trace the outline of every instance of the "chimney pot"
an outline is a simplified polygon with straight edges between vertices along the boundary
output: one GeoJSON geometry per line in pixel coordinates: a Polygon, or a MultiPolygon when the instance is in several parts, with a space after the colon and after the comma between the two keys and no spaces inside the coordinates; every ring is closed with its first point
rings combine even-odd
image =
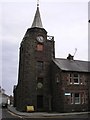
{"type": "Polygon", "coordinates": [[[75,57],[70,54],[69,53],[67,59],[69,60],[73,60],[73,57],[75,57]]]}

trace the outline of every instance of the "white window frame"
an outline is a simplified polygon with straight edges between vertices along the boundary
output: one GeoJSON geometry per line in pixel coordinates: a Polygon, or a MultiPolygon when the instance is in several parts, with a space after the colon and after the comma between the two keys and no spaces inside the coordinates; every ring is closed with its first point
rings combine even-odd
{"type": "Polygon", "coordinates": [[[74,104],[74,93],[71,93],[71,104],[74,104]]]}
{"type": "Polygon", "coordinates": [[[70,96],[71,94],[72,93],[66,92],[65,91],[65,96],[70,96]]]}
{"type": "Polygon", "coordinates": [[[75,83],[73,84],[79,85],[80,83],[80,75],[77,73],[74,73],[73,75],[73,82],[75,83]],[[74,80],[77,79],[78,81],[79,82],[75,82],[74,80]],[[77,77],[74,76],[76,74],[77,74],[77,77]]]}
{"type": "Polygon", "coordinates": [[[69,81],[71,85],[72,83],[72,74],[70,72],[69,77],[69,81]],[[71,80],[70,81],[70,79],[71,79],[71,80]]]}
{"type": "Polygon", "coordinates": [[[74,93],[74,103],[76,104],[80,104],[80,93],[74,93]],[[79,94],[79,95],[78,99],[76,99],[75,94],[79,94]],[[75,101],[78,100],[78,102],[75,101]]]}

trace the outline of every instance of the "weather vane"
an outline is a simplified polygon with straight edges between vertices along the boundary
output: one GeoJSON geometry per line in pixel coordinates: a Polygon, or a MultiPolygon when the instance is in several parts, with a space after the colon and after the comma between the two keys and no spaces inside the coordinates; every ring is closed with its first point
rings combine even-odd
{"type": "Polygon", "coordinates": [[[39,7],[39,0],[37,0],[37,7],[39,7]]]}

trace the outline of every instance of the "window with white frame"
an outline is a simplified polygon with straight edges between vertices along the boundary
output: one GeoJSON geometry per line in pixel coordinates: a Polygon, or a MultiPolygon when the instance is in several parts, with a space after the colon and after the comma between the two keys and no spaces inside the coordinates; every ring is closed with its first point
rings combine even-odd
{"type": "Polygon", "coordinates": [[[74,104],[74,95],[75,94],[71,93],[71,104],[74,104]]]}
{"type": "MultiPolygon", "coordinates": [[[[65,99],[66,97],[69,98],[70,102],[68,100],[69,104],[81,104],[81,100],[80,93],[74,93],[70,92],[72,93],[67,92],[66,94],[65,92],[65,99]]],[[[84,102],[84,101],[83,100],[83,102],[84,102]]]]}
{"type": "Polygon", "coordinates": [[[75,73],[74,75],[73,73],[73,78],[74,84],[79,84],[79,80],[80,82],[79,78],[79,74],[75,73]]]}
{"type": "Polygon", "coordinates": [[[76,104],[80,104],[80,94],[79,93],[75,93],[74,96],[75,105],[76,104]]]}
{"type": "Polygon", "coordinates": [[[72,83],[72,74],[70,72],[69,77],[69,81],[71,85],[72,83]]]}

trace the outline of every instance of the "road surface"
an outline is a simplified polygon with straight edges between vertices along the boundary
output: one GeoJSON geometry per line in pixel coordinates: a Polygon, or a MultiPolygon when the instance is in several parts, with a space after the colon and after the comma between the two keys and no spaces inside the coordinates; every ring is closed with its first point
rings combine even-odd
{"type": "MultiPolygon", "coordinates": [[[[23,116],[19,116],[14,114],[14,113],[11,112],[6,109],[3,109],[2,112],[2,120],[89,120],[89,118],[88,118],[90,115],[89,116],[86,114],[81,115],[77,115],[63,116],[51,116],[40,118],[42,117],[35,118],[31,118],[27,117],[27,118],[23,116]]],[[[0,111],[1,113],[1,108],[0,111]]]]}
{"type": "MultiPolygon", "coordinates": [[[[2,120],[5,120],[3,119],[8,120],[10,119],[11,120],[19,120],[19,118],[23,118],[22,117],[14,114],[6,109],[2,109],[2,120]]],[[[0,111],[1,111],[1,110],[0,109],[0,111]]]]}

